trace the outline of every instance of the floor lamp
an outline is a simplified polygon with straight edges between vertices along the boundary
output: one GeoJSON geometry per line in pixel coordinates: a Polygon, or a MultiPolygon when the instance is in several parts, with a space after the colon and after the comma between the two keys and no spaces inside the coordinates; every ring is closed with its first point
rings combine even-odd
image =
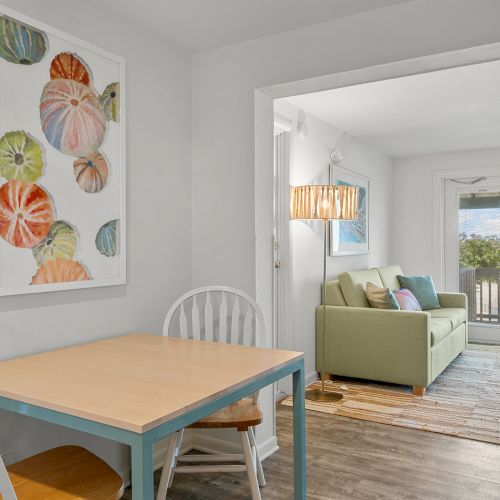
{"type": "Polygon", "coordinates": [[[322,303],[323,325],[323,342],[321,374],[321,389],[306,390],[306,398],[313,401],[330,402],[342,399],[342,394],[329,391],[325,391],[326,339],[326,280],[327,258],[327,234],[328,220],[357,220],[358,195],[358,188],[354,186],[332,185],[308,185],[292,187],[291,198],[291,219],[306,220],[324,220],[324,247],[323,270],[322,303]]]}

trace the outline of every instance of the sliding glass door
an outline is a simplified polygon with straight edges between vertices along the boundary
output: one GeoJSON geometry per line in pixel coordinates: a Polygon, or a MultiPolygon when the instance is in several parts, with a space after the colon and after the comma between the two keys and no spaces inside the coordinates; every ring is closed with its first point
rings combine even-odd
{"type": "Polygon", "coordinates": [[[468,317],[470,324],[470,339],[487,342],[500,342],[500,177],[446,180],[445,188],[445,288],[449,291],[459,291],[467,295],[469,304],[468,317]]]}

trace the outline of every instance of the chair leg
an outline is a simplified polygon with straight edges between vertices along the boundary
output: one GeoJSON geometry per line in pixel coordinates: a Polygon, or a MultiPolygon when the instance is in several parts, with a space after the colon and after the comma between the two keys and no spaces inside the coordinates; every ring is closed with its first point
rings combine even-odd
{"type": "Polygon", "coordinates": [[[241,432],[242,443],[244,455],[247,474],[249,480],[252,498],[252,500],[261,500],[261,496],[260,492],[256,473],[256,469],[254,463],[253,456],[249,440],[248,432],[241,432]]]}
{"type": "Polygon", "coordinates": [[[172,485],[173,480],[175,472],[174,469],[176,467],[181,448],[184,431],[184,429],[181,429],[181,430],[177,432],[177,436],[175,448],[171,474],[170,475],[170,479],[168,485],[169,489],[172,485]]]}
{"type": "Polygon", "coordinates": [[[260,457],[258,449],[255,438],[254,430],[251,426],[248,431],[251,446],[254,448],[256,456],[256,465],[258,482],[261,487],[265,486],[266,484],[265,478],[260,457]]]}
{"type": "Polygon", "coordinates": [[[167,451],[163,467],[160,481],[157,495],[156,500],[165,500],[166,498],[169,483],[172,472],[172,467],[175,454],[175,451],[178,435],[180,431],[178,431],[170,436],[167,447],[167,451]]]}

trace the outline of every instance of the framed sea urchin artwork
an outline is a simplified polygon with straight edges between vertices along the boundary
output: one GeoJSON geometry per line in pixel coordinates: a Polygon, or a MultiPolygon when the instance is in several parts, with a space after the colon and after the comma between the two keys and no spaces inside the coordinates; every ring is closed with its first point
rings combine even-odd
{"type": "Polygon", "coordinates": [[[124,60],[92,45],[0,5],[0,296],[122,284],[126,283],[125,206],[125,151],[124,60]]]}
{"type": "Polygon", "coordinates": [[[351,221],[330,221],[330,246],[330,256],[360,255],[369,253],[369,197],[370,179],[360,174],[342,168],[337,165],[330,164],[330,184],[353,186],[358,186],[358,219],[351,221]]]}

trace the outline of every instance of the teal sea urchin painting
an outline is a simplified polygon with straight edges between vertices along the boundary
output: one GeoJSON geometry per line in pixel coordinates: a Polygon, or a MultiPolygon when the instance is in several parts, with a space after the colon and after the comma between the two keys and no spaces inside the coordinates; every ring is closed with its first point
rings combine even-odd
{"type": "Polygon", "coordinates": [[[11,63],[25,65],[31,65],[37,63],[42,59],[46,52],[47,48],[46,38],[45,34],[16,21],[10,19],[4,16],[0,18],[0,56],[11,63]]]}
{"type": "Polygon", "coordinates": [[[119,230],[119,220],[111,220],[103,225],[99,230],[96,236],[95,244],[98,250],[102,255],[109,257],[113,257],[119,253],[117,242],[117,234],[119,230]]]}

